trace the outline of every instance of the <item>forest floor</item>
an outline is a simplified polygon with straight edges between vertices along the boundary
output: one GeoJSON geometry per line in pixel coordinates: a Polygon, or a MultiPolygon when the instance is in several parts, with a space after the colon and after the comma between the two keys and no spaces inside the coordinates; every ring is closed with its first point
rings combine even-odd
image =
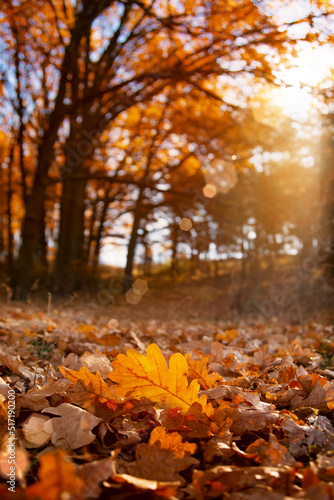
{"type": "Polygon", "coordinates": [[[104,305],[88,296],[74,296],[68,301],[31,299],[28,303],[2,301],[0,305],[0,387],[1,411],[0,498],[56,500],[61,499],[140,499],[159,498],[204,500],[213,498],[278,500],[294,498],[334,500],[334,338],[332,320],[329,316],[291,323],[274,320],[261,323],[238,317],[226,320],[219,312],[228,299],[226,294],[212,300],[213,289],[194,290],[190,282],[178,291],[166,288],[159,296],[153,291],[148,291],[137,305],[127,304],[123,297],[104,305]]]}

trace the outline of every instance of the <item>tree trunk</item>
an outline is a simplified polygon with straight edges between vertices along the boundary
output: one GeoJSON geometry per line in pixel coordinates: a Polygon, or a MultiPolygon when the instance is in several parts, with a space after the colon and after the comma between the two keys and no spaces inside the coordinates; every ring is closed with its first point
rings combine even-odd
{"type": "Polygon", "coordinates": [[[8,275],[11,276],[13,269],[13,244],[12,221],[12,211],[11,207],[12,197],[12,172],[14,153],[14,143],[10,149],[8,165],[8,183],[7,206],[7,222],[8,246],[7,261],[7,265],[8,275]]]}
{"type": "Polygon", "coordinates": [[[109,205],[110,201],[109,191],[109,187],[106,191],[103,208],[102,211],[99,223],[99,225],[95,241],[95,245],[93,261],[93,268],[95,272],[97,270],[99,254],[100,253],[101,243],[103,232],[104,225],[106,218],[109,205]]]}
{"type": "Polygon", "coordinates": [[[143,190],[141,189],[139,193],[134,213],[134,218],[132,230],[128,247],[127,256],[125,271],[126,288],[128,288],[131,284],[133,280],[133,275],[134,259],[136,247],[138,236],[138,231],[142,215],[142,210],[143,190]]]}
{"type": "Polygon", "coordinates": [[[172,228],[172,250],[171,267],[170,272],[171,270],[171,275],[174,279],[177,269],[177,261],[178,241],[178,231],[179,227],[178,224],[174,224],[172,228]]]}
{"type": "Polygon", "coordinates": [[[322,146],[321,157],[322,162],[321,183],[321,198],[323,203],[321,221],[320,236],[323,242],[328,242],[324,244],[324,250],[328,252],[328,256],[324,263],[320,262],[321,267],[325,264],[325,275],[331,286],[333,286],[334,278],[334,167],[333,169],[334,138],[332,130],[334,125],[334,114],[329,115],[329,122],[328,126],[329,130],[325,135],[322,146]]]}
{"type": "Polygon", "coordinates": [[[28,197],[25,216],[22,229],[21,244],[16,270],[13,277],[13,287],[17,298],[24,299],[30,290],[34,276],[34,270],[36,252],[41,242],[41,231],[45,228],[44,213],[44,205],[46,190],[48,183],[48,170],[54,157],[53,146],[57,136],[58,126],[55,126],[52,131],[48,131],[39,152],[36,175],[31,193],[28,197]]]}
{"type": "Polygon", "coordinates": [[[19,33],[15,25],[14,25],[12,29],[15,37],[16,47],[14,58],[16,85],[17,110],[19,121],[19,127],[17,140],[17,144],[19,148],[19,164],[21,175],[22,192],[24,204],[25,208],[27,205],[27,187],[25,170],[24,163],[24,152],[23,148],[24,136],[24,132],[25,126],[23,120],[23,116],[24,108],[23,103],[21,86],[20,65],[20,61],[19,57],[20,53],[19,46],[20,48],[19,33]]]}
{"type": "Polygon", "coordinates": [[[89,266],[90,264],[90,257],[92,246],[92,244],[95,238],[94,234],[95,232],[95,227],[97,212],[97,203],[95,200],[92,205],[92,213],[91,218],[89,222],[89,233],[87,237],[84,241],[84,244],[83,259],[86,265],[89,266]]]}
{"type": "Polygon", "coordinates": [[[61,202],[60,231],[59,231],[58,248],[54,273],[54,288],[56,292],[67,293],[71,293],[80,287],[81,281],[83,261],[84,212],[85,206],[86,180],[65,177],[63,183],[63,190],[61,202]]]}

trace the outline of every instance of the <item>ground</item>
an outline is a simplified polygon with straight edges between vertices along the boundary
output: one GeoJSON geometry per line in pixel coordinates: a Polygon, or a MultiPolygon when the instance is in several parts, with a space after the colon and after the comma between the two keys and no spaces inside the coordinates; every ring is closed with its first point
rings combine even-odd
{"type": "Polygon", "coordinates": [[[50,298],[49,302],[31,298],[29,303],[2,302],[0,312],[0,377],[1,418],[0,493],[2,498],[40,499],[123,499],[142,498],[201,499],[220,498],[238,500],[247,498],[277,500],[285,498],[334,498],[334,341],[333,328],[328,316],[292,325],[277,319],[261,324],[237,317],[227,320],[194,310],[194,294],[175,295],[170,291],[159,300],[154,294],[145,295],[138,305],[127,304],[123,297],[105,306],[87,296],[74,296],[66,301],[50,298]]]}

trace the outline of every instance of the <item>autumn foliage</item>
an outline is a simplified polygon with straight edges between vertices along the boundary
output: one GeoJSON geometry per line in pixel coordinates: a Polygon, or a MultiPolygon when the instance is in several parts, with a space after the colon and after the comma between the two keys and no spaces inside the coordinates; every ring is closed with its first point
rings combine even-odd
{"type": "MultiPolygon", "coordinates": [[[[45,0],[4,0],[0,5],[1,49],[0,80],[0,281],[9,293],[22,299],[38,288],[66,294],[98,280],[99,259],[107,242],[115,249],[126,247],[125,279],[132,281],[140,246],[145,273],[149,273],[160,244],[169,255],[171,276],[175,277],[185,255],[192,254],[192,271],[201,265],[214,248],[217,255],[242,254],[243,260],[253,261],[250,267],[259,266],[263,256],[268,267],[295,241],[305,255],[312,246],[311,236],[332,217],[330,158],[332,154],[330,113],[325,111],[322,154],[316,152],[319,130],[314,136],[307,125],[265,101],[280,86],[285,89],[284,66],[292,68],[301,43],[314,48],[334,41],[331,29],[332,3],[318,0],[308,1],[307,10],[280,10],[280,2],[241,0],[197,1],[45,0]],[[250,230],[259,235],[254,241],[247,236],[250,230]],[[324,179],[320,187],[317,168],[321,170],[324,179]]],[[[313,89],[317,98],[332,102],[331,79],[322,89],[313,89]]]]}

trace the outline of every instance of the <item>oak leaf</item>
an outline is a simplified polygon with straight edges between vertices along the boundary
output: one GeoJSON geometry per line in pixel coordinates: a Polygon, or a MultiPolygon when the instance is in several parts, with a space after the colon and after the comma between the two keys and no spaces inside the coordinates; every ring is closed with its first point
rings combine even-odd
{"type": "Polygon", "coordinates": [[[153,480],[160,482],[172,482],[177,481],[184,485],[184,479],[177,473],[188,468],[193,465],[198,465],[200,461],[186,454],[183,458],[176,457],[171,449],[162,449],[160,442],[155,442],[154,444],[142,443],[137,446],[135,455],[137,459],[133,462],[129,462],[120,459],[118,462],[118,472],[146,479],[153,480]]]}
{"type": "Polygon", "coordinates": [[[132,349],[127,350],[126,355],[122,354],[118,355],[112,364],[114,369],[109,375],[110,379],[118,384],[114,389],[117,396],[124,398],[131,396],[133,398],[146,397],[153,401],[161,408],[179,408],[182,414],[186,414],[190,410],[193,405],[197,403],[196,413],[200,416],[210,416],[212,412],[212,406],[207,404],[207,399],[205,395],[198,397],[200,386],[199,381],[193,380],[188,386],[188,364],[186,359],[181,353],[176,353],[171,356],[169,363],[169,369],[165,359],[159,347],[155,344],[150,344],[147,348],[146,353],[146,357],[132,349]]]}
{"type": "Polygon", "coordinates": [[[91,432],[93,428],[97,426],[102,420],[82,409],[73,405],[67,403],[63,403],[56,407],[52,408],[47,408],[42,411],[56,415],[60,417],[53,418],[49,420],[44,424],[43,429],[45,432],[51,435],[51,440],[54,445],[65,448],[76,449],[90,443],[95,439],[95,435],[91,432]]]}
{"type": "Polygon", "coordinates": [[[94,400],[103,403],[107,402],[109,400],[115,400],[115,396],[113,392],[105,382],[103,381],[98,371],[96,374],[91,373],[86,366],[81,367],[79,371],[70,370],[60,365],[59,369],[61,373],[73,383],[81,394],[81,401],[84,408],[88,406],[94,402],[94,400]]]}
{"type": "Polygon", "coordinates": [[[112,367],[111,363],[109,359],[106,355],[102,353],[95,349],[95,353],[91,353],[87,351],[80,357],[80,361],[81,365],[85,366],[92,372],[98,371],[102,378],[107,378],[108,374],[112,371],[112,367]]]}
{"type": "Polygon", "coordinates": [[[178,458],[182,458],[186,455],[196,453],[197,445],[193,443],[183,443],[181,435],[177,432],[173,432],[168,434],[162,426],[159,426],[154,428],[150,436],[149,444],[152,445],[159,441],[161,449],[166,449],[172,451],[173,455],[178,458]]]}
{"type": "Polygon", "coordinates": [[[36,389],[29,389],[25,394],[17,395],[17,408],[26,408],[35,411],[39,411],[45,408],[50,406],[49,402],[47,398],[54,396],[56,394],[61,395],[65,394],[66,390],[71,384],[67,381],[63,379],[61,380],[53,381],[49,382],[44,386],[40,388],[36,389]]]}
{"type": "Polygon", "coordinates": [[[197,379],[201,385],[202,389],[206,390],[217,386],[217,383],[223,379],[218,373],[208,373],[207,367],[208,359],[207,357],[203,356],[198,360],[192,358],[192,357],[189,353],[185,353],[185,357],[187,361],[189,370],[188,373],[188,377],[192,379],[197,379]]]}
{"type": "Polygon", "coordinates": [[[247,453],[256,455],[256,462],[261,463],[262,466],[280,466],[293,465],[295,462],[294,458],[292,457],[285,446],[281,444],[273,434],[269,434],[269,438],[268,442],[261,438],[258,439],[249,445],[245,451],[247,455],[247,453]]]}
{"type": "Polygon", "coordinates": [[[319,409],[326,408],[333,410],[334,408],[334,381],[323,384],[322,381],[317,381],[308,397],[302,401],[302,406],[316,408],[321,408],[319,409]]]}
{"type": "Polygon", "coordinates": [[[229,330],[226,330],[222,333],[217,333],[216,338],[219,341],[231,342],[238,336],[240,332],[233,329],[229,330]]]}

